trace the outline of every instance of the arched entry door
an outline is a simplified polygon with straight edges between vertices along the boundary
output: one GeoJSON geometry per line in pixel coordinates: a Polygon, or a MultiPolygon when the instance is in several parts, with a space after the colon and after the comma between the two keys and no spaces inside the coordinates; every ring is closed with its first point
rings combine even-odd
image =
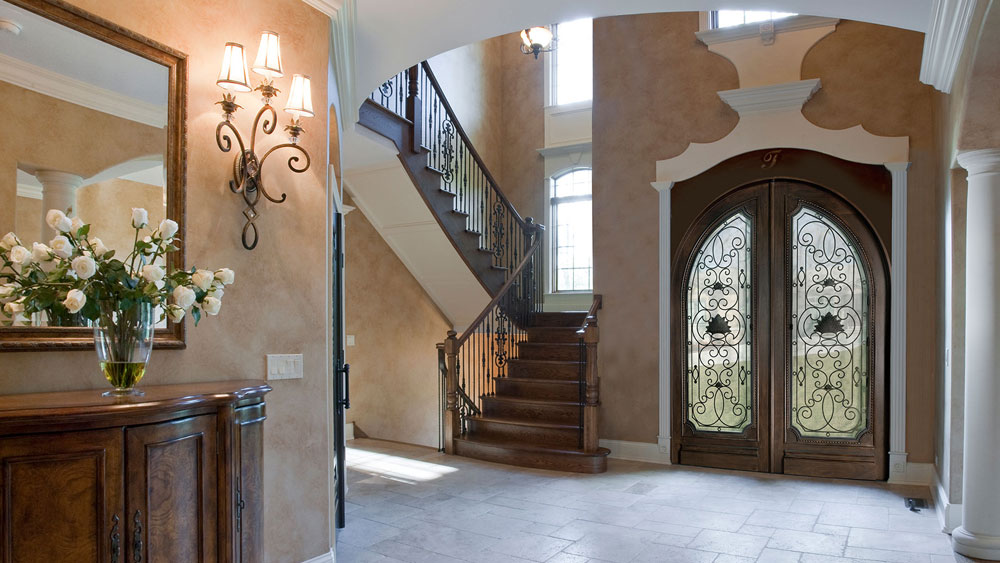
{"type": "Polygon", "coordinates": [[[830,477],[884,479],[887,465],[885,407],[887,273],[883,251],[869,223],[854,206],[825,188],[800,180],[768,179],[739,187],[707,207],[691,224],[678,249],[674,286],[674,388],[675,392],[674,427],[675,461],[685,464],[830,477]]]}

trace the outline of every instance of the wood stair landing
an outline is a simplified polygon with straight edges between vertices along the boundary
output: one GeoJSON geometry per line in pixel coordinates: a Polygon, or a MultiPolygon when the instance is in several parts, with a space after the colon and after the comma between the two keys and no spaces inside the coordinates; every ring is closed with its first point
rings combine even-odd
{"type": "Polygon", "coordinates": [[[468,432],[455,440],[455,454],[493,462],[536,468],[583,473],[600,473],[606,471],[609,449],[600,448],[595,452],[586,452],[580,447],[581,425],[580,415],[582,403],[580,394],[579,377],[586,360],[580,355],[578,329],[584,321],[585,313],[536,313],[533,327],[527,330],[528,340],[518,345],[517,357],[509,360],[507,377],[496,377],[496,395],[483,398],[483,414],[467,418],[468,432]]]}

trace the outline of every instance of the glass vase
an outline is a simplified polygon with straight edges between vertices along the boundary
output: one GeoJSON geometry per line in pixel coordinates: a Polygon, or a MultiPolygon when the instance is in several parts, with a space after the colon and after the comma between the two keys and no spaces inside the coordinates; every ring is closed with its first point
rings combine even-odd
{"type": "Polygon", "coordinates": [[[138,303],[127,309],[122,309],[115,303],[101,303],[99,319],[94,323],[95,345],[99,363],[104,376],[114,389],[104,393],[104,396],[144,395],[134,387],[144,375],[153,345],[154,323],[153,308],[150,303],[138,303]]]}

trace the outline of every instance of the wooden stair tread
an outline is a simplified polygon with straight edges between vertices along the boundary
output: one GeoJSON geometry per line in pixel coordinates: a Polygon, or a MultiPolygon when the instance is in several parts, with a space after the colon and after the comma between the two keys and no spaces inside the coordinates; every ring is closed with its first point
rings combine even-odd
{"type": "MultiPolygon", "coordinates": [[[[586,363],[573,360],[548,360],[542,359],[520,358],[512,358],[507,361],[512,362],[528,363],[548,365],[564,365],[568,364],[579,365],[586,363]]],[[[577,346],[577,344],[569,344],[572,346],[577,346]]]]}
{"type": "Polygon", "coordinates": [[[563,348],[564,347],[572,347],[579,348],[580,344],[579,343],[545,342],[539,342],[523,341],[518,343],[519,346],[536,347],[548,347],[550,346],[563,348]]]}
{"type": "Polygon", "coordinates": [[[531,378],[507,377],[494,376],[492,379],[497,380],[505,380],[517,383],[523,382],[536,383],[542,383],[563,384],[579,386],[579,381],[574,380],[554,379],[531,378]]]}
{"type": "Polygon", "coordinates": [[[482,422],[522,426],[529,427],[559,429],[570,429],[579,431],[580,427],[579,424],[562,423],[520,418],[510,418],[480,415],[468,417],[469,420],[474,420],[482,422]]]}
{"type": "Polygon", "coordinates": [[[541,399],[536,399],[517,397],[495,396],[485,397],[483,398],[487,400],[493,400],[505,402],[514,402],[534,405],[551,406],[578,407],[582,405],[582,403],[575,401],[564,401],[541,399]]]}
{"type": "Polygon", "coordinates": [[[579,448],[570,448],[559,446],[539,445],[527,443],[520,441],[488,439],[489,438],[476,438],[475,436],[455,437],[455,441],[461,441],[469,443],[486,445],[495,447],[528,452],[536,452],[555,453],[570,456],[601,457],[605,457],[610,454],[610,450],[606,448],[598,448],[597,452],[588,453],[579,448]]]}

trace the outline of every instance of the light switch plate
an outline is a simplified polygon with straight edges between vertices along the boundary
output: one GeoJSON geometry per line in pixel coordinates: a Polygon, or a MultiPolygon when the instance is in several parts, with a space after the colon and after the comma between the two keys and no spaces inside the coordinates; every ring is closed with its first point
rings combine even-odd
{"type": "Polygon", "coordinates": [[[355,346],[355,335],[346,335],[346,346],[355,346]]]}
{"type": "Polygon", "coordinates": [[[288,379],[303,379],[303,358],[302,354],[267,354],[267,380],[288,379]]]}

